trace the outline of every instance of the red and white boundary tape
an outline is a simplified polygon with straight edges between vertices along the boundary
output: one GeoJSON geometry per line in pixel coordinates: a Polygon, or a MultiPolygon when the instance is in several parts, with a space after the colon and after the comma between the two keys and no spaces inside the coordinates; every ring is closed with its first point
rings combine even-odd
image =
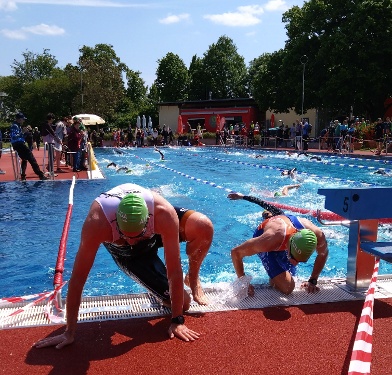
{"type": "Polygon", "coordinates": [[[10,304],[22,302],[28,300],[39,297],[43,296],[47,296],[49,292],[44,292],[42,293],[29,295],[25,296],[17,297],[1,298],[0,301],[0,306],[10,304]]]}
{"type": "MultiPolygon", "coordinates": [[[[62,284],[57,287],[52,291],[42,293],[38,294],[32,296],[39,296],[39,298],[32,302],[19,309],[14,311],[10,314],[0,319],[0,325],[3,325],[6,320],[27,310],[47,298],[51,297],[48,303],[50,303],[54,297],[55,297],[58,292],[66,283],[67,282],[63,282],[62,284]]],[[[26,296],[24,297],[15,297],[7,299],[8,300],[13,300],[15,301],[10,303],[14,303],[19,302],[22,300],[31,299],[31,296],[26,296]]]]}
{"type": "Polygon", "coordinates": [[[375,288],[379,269],[379,260],[377,257],[376,260],[371,282],[368,289],[361,315],[358,326],[350,362],[348,375],[370,375],[372,348],[373,319],[374,297],[375,288]]]}

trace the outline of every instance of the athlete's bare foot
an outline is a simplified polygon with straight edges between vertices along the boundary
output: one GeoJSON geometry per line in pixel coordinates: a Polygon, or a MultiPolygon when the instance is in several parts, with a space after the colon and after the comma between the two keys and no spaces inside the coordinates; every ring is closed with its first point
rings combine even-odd
{"type": "Polygon", "coordinates": [[[192,288],[190,285],[189,276],[188,274],[187,274],[184,281],[185,285],[186,285],[191,288],[192,292],[192,296],[194,300],[195,301],[200,305],[208,305],[209,301],[203,290],[199,278],[197,281],[196,286],[192,288]]]}

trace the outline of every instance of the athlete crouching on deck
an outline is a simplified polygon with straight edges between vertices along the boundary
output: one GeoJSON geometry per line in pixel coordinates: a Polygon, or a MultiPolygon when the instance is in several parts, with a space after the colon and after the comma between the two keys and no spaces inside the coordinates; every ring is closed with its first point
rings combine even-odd
{"type": "MultiPolygon", "coordinates": [[[[237,276],[241,277],[245,275],[244,270],[243,258],[249,256],[257,254],[260,258],[267,273],[270,278],[270,284],[286,295],[290,294],[295,288],[295,282],[293,278],[296,273],[296,267],[299,262],[307,262],[315,249],[317,254],[311,275],[308,281],[303,283],[302,287],[306,288],[308,292],[313,293],[319,290],[317,283],[318,278],[326,262],[328,255],[328,250],[325,236],[321,229],[314,225],[310,220],[290,215],[275,215],[266,216],[264,221],[260,224],[254,233],[253,238],[248,240],[231,250],[231,255],[233,263],[237,276]]],[[[242,195],[238,198],[239,194],[231,194],[235,197],[229,196],[230,199],[244,199],[242,195]]],[[[248,294],[253,296],[254,290],[252,285],[249,285],[248,294]]]]}
{"type": "Polygon", "coordinates": [[[188,328],[184,323],[183,311],[189,310],[191,299],[185,290],[181,265],[179,239],[187,242],[187,254],[189,258],[189,272],[186,278],[195,298],[200,304],[204,304],[206,299],[199,281],[199,268],[212,242],[213,228],[211,221],[203,214],[190,210],[175,208],[159,194],[134,184],[122,184],[97,197],[92,204],[82,228],[81,241],[75,261],[67,295],[66,311],[67,325],[63,334],[41,340],[34,344],[37,348],[53,346],[59,349],[73,342],[76,330],[78,313],[84,285],[95,259],[99,246],[103,244],[121,270],[144,286],[167,306],[171,307],[172,315],[172,322],[168,330],[170,338],[177,337],[185,341],[194,341],[200,334],[188,328]],[[158,248],[163,246],[166,266],[157,254],[158,248]]]}

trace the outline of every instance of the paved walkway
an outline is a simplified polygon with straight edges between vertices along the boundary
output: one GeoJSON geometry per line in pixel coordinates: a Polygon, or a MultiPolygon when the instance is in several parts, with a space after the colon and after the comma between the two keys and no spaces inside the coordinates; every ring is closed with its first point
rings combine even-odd
{"type": "MultiPolygon", "coordinates": [[[[175,375],[195,374],[202,375],[254,375],[258,374],[269,375],[291,374],[302,375],[338,375],[347,374],[356,331],[363,301],[355,301],[290,307],[271,307],[260,309],[210,313],[186,316],[186,325],[203,334],[200,339],[188,344],[177,339],[169,340],[167,336],[169,317],[133,319],[79,324],[76,341],[71,345],[59,351],[53,348],[37,349],[31,347],[32,343],[44,337],[63,332],[63,327],[53,326],[0,330],[0,344],[1,372],[8,375],[32,374],[81,375],[117,375],[121,374],[158,375],[166,374],[175,375]]],[[[373,349],[371,375],[389,375],[392,369],[391,336],[392,300],[375,300],[373,349]]]]}

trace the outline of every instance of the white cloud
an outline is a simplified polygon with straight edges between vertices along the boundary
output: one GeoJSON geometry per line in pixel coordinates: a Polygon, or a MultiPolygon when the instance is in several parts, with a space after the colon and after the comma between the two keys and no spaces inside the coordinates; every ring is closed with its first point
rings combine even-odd
{"type": "Polygon", "coordinates": [[[47,35],[52,36],[63,35],[65,32],[65,30],[55,25],[39,24],[39,25],[28,27],[22,27],[22,30],[26,32],[26,33],[30,33],[38,35],[47,35]]]}
{"type": "Polygon", "coordinates": [[[169,24],[178,23],[182,21],[190,19],[189,18],[189,14],[183,13],[185,14],[174,15],[170,15],[158,21],[161,23],[164,24],[169,24]]]}
{"type": "Polygon", "coordinates": [[[63,35],[65,32],[65,30],[55,25],[40,24],[33,26],[27,27],[23,27],[19,29],[15,30],[4,29],[0,30],[1,34],[10,39],[14,39],[23,40],[28,38],[29,34],[41,35],[48,36],[54,36],[63,35]]]}
{"type": "Polygon", "coordinates": [[[107,0],[0,0],[0,10],[9,11],[15,11],[18,4],[36,4],[72,6],[97,7],[120,7],[145,8],[149,6],[146,4],[131,4],[124,2],[115,1],[107,0]]]}
{"type": "Polygon", "coordinates": [[[239,27],[247,27],[256,25],[261,22],[260,16],[265,12],[262,6],[256,5],[248,5],[246,6],[241,6],[237,8],[237,11],[233,12],[228,12],[220,14],[210,15],[205,15],[204,18],[209,20],[214,23],[226,26],[239,27]]]}
{"type": "Polygon", "coordinates": [[[220,14],[208,14],[203,17],[209,20],[214,23],[226,26],[239,27],[247,27],[256,25],[261,23],[261,16],[266,12],[281,11],[285,11],[289,8],[284,0],[271,0],[263,6],[257,5],[252,5],[240,6],[233,12],[228,12],[220,14]]]}
{"type": "Polygon", "coordinates": [[[270,11],[285,11],[289,9],[289,7],[286,3],[286,1],[280,0],[270,0],[265,6],[265,10],[270,11]]]}
{"type": "Polygon", "coordinates": [[[258,5],[249,5],[247,6],[241,6],[237,8],[240,13],[247,13],[255,15],[260,15],[264,13],[264,8],[258,5]]]}
{"type": "Polygon", "coordinates": [[[21,30],[16,30],[2,29],[0,32],[1,34],[10,39],[14,39],[21,40],[27,39],[27,34],[21,30]]]}
{"type": "Polygon", "coordinates": [[[244,27],[253,26],[261,22],[260,18],[253,14],[248,12],[230,12],[226,13],[213,15],[205,15],[204,18],[209,20],[214,23],[226,26],[240,27],[244,27]]]}
{"type": "Polygon", "coordinates": [[[4,0],[0,0],[0,10],[9,11],[15,11],[17,9],[17,5],[16,5],[15,1],[4,0]]]}

